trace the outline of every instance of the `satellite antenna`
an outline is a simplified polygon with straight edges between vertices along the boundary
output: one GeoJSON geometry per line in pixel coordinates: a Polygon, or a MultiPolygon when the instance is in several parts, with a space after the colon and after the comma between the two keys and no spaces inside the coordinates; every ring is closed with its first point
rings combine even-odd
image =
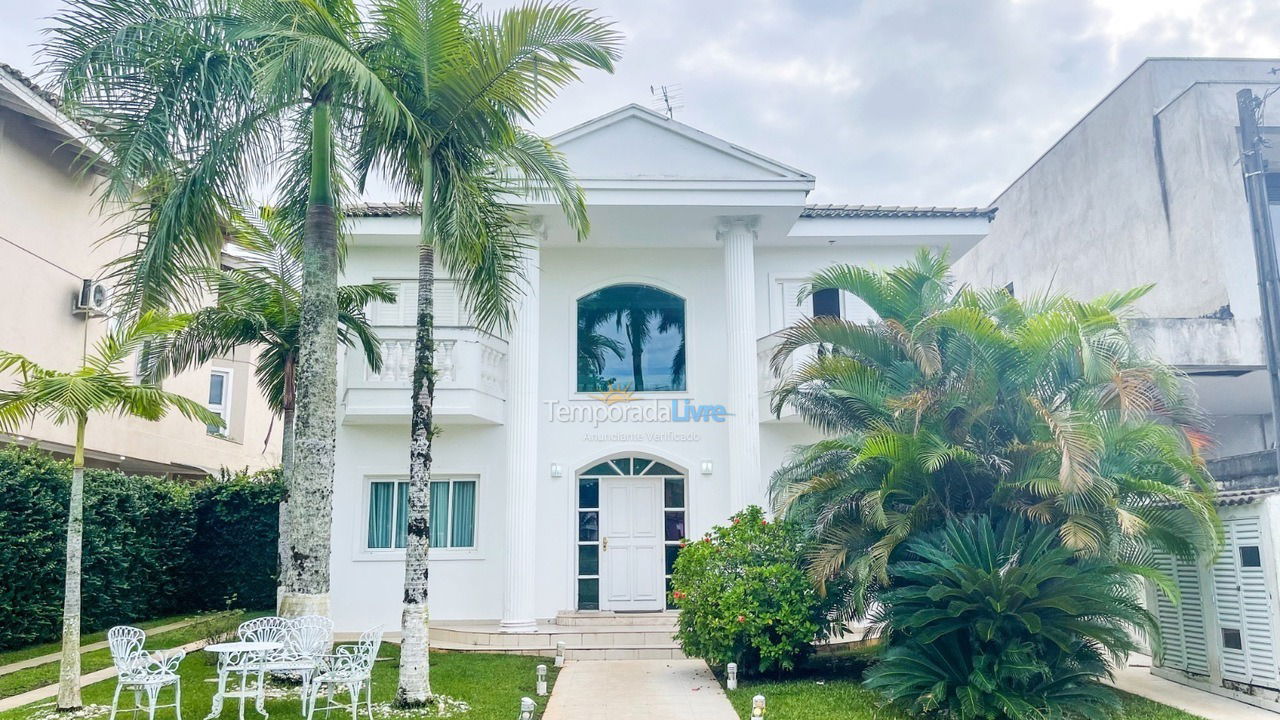
{"type": "Polygon", "coordinates": [[[650,90],[655,108],[664,114],[669,119],[674,119],[674,111],[683,108],[682,85],[678,84],[650,86],[650,90]]]}

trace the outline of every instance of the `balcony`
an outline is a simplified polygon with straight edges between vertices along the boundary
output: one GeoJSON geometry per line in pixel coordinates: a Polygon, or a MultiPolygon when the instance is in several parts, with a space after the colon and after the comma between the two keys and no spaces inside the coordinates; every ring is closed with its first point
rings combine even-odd
{"type": "Polygon", "coordinates": [[[782,378],[790,374],[798,359],[806,356],[808,349],[802,349],[790,357],[784,365],[780,376],[774,374],[771,369],[771,363],[775,352],[781,341],[779,332],[758,339],[757,346],[758,389],[760,398],[759,415],[762,423],[791,422],[799,422],[800,418],[791,406],[783,406],[780,416],[775,416],[771,409],[773,392],[782,378]]]}
{"type": "MultiPolygon", "coordinates": [[[[437,371],[434,416],[441,421],[466,424],[502,424],[505,414],[507,346],[506,341],[472,327],[458,326],[436,326],[435,366],[437,371]]],[[[414,327],[405,325],[376,327],[382,342],[383,365],[380,372],[372,372],[360,351],[348,348],[345,357],[339,421],[348,424],[382,424],[407,422],[410,412],[410,390],[414,365],[414,327]]]]}

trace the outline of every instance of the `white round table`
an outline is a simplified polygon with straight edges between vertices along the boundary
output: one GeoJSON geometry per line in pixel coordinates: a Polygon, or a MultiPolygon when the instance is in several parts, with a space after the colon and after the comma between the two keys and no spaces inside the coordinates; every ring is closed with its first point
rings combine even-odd
{"type": "Polygon", "coordinates": [[[268,715],[264,707],[265,695],[264,670],[266,654],[282,648],[282,644],[274,642],[236,642],[207,644],[202,650],[218,654],[218,686],[213,698],[211,711],[206,720],[218,717],[222,712],[224,700],[228,698],[239,698],[239,719],[245,720],[245,699],[254,698],[256,711],[266,719],[268,715]],[[232,672],[240,675],[239,689],[227,690],[227,678],[232,672]],[[250,676],[256,681],[250,684],[250,676]]]}

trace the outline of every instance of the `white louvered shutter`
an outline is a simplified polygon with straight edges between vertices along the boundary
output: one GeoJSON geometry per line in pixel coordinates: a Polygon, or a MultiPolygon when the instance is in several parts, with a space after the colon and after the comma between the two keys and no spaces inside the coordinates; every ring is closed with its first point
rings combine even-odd
{"type": "Polygon", "coordinates": [[[416,322],[416,304],[417,282],[410,280],[379,280],[392,288],[396,295],[396,301],[388,303],[375,302],[369,312],[369,317],[375,326],[413,326],[416,322]]]}
{"type": "Polygon", "coordinates": [[[1221,639],[1222,674],[1225,679],[1273,689],[1280,687],[1280,676],[1277,672],[1274,629],[1272,618],[1271,597],[1261,557],[1261,521],[1257,516],[1223,520],[1225,547],[1213,564],[1214,589],[1221,639]],[[1243,557],[1247,555],[1249,561],[1247,566],[1243,557]]]}
{"type": "Polygon", "coordinates": [[[1188,562],[1160,552],[1156,557],[1156,568],[1172,579],[1180,593],[1180,603],[1176,604],[1160,590],[1156,590],[1153,611],[1160,629],[1164,653],[1159,666],[1202,676],[1208,676],[1207,639],[1204,614],[1204,607],[1198,565],[1194,562],[1188,562]]]}
{"type": "Polygon", "coordinates": [[[879,316],[862,299],[847,292],[841,291],[841,311],[843,319],[860,324],[864,324],[878,320],[879,316]]]}
{"type": "Polygon", "coordinates": [[[777,281],[775,289],[781,311],[779,317],[775,319],[774,331],[780,330],[812,316],[812,298],[806,298],[801,302],[797,303],[797,297],[800,291],[806,284],[804,280],[796,279],[786,279],[777,281]]]}

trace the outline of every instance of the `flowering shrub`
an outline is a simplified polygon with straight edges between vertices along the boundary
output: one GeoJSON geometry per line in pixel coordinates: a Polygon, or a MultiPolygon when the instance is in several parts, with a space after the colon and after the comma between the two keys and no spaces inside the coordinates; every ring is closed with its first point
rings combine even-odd
{"type": "Polygon", "coordinates": [[[685,654],[702,658],[716,666],[736,661],[742,673],[792,670],[812,649],[813,640],[829,631],[824,604],[803,571],[802,557],[803,545],[797,530],[788,524],[768,521],[759,507],[752,506],[732,517],[729,525],[716,527],[701,539],[686,543],[679,553],[673,571],[671,600],[681,611],[677,635],[685,654]]]}

